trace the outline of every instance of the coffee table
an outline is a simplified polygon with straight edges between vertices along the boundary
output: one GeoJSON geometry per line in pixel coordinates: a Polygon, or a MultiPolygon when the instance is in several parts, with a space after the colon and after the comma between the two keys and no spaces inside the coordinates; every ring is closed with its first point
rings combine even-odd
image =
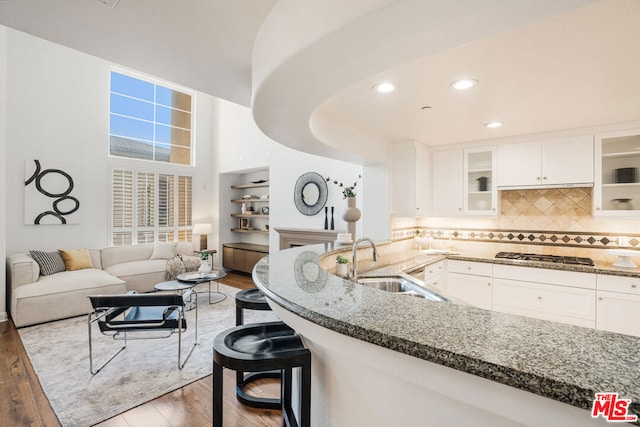
{"type": "Polygon", "coordinates": [[[172,280],[159,283],[153,286],[156,291],[167,291],[180,292],[187,303],[185,307],[186,311],[191,310],[195,307],[195,300],[197,300],[197,293],[193,288],[199,283],[195,282],[181,282],[176,280],[172,280]]]}
{"type": "Polygon", "coordinates": [[[226,299],[228,296],[219,290],[219,280],[226,277],[226,272],[219,270],[215,270],[208,273],[204,273],[190,272],[181,274],[177,276],[177,280],[186,284],[191,284],[194,286],[200,283],[208,282],[209,286],[209,304],[213,304],[218,303],[226,299]],[[212,294],[216,294],[222,297],[214,301],[212,301],[211,296],[212,294]],[[211,283],[213,280],[216,284],[216,291],[211,291],[211,283]]]}

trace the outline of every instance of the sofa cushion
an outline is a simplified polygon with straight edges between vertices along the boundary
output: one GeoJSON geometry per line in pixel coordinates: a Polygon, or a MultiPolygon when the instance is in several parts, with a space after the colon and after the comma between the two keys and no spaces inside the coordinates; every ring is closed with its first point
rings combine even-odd
{"type": "Polygon", "coordinates": [[[113,266],[123,263],[134,261],[149,260],[153,252],[154,244],[144,244],[142,245],[137,245],[113,247],[106,248],[101,250],[102,265],[103,269],[107,269],[113,266]]]}
{"type": "Polygon", "coordinates": [[[84,289],[88,290],[104,286],[111,285],[125,284],[124,281],[102,270],[96,269],[85,269],[76,271],[66,271],[47,276],[41,276],[37,282],[21,286],[14,290],[16,299],[27,298],[79,290],[84,289]]]}
{"type": "Polygon", "coordinates": [[[45,276],[60,272],[66,271],[66,267],[63,259],[61,255],[58,251],[52,252],[36,251],[34,250],[30,252],[31,257],[37,262],[40,268],[40,273],[45,276]]]}
{"type": "Polygon", "coordinates": [[[88,249],[78,249],[74,250],[60,250],[61,255],[64,261],[67,271],[72,271],[86,269],[92,269],[94,268],[88,249]]]}
{"type": "Polygon", "coordinates": [[[145,260],[143,261],[136,261],[126,262],[114,265],[105,269],[106,272],[114,276],[125,278],[129,276],[159,272],[165,273],[167,260],[145,260]]]}
{"type": "Polygon", "coordinates": [[[155,260],[159,259],[166,260],[173,258],[176,245],[177,244],[172,242],[170,243],[155,243],[153,252],[150,258],[151,260],[155,260]]]}

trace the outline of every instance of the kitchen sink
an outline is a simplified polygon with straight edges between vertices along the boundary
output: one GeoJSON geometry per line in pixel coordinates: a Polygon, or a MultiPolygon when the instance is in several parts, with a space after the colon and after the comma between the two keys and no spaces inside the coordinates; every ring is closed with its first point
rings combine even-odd
{"type": "Polygon", "coordinates": [[[364,277],[357,280],[357,283],[373,288],[385,291],[387,292],[398,293],[408,296],[427,299],[435,301],[450,302],[448,299],[425,288],[402,276],[386,276],[384,277],[364,277]]]}

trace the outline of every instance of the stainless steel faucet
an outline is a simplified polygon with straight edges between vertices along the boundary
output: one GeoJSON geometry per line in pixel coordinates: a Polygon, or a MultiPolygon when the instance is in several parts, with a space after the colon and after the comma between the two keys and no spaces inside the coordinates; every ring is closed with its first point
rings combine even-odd
{"type": "Polygon", "coordinates": [[[372,247],[373,251],[373,262],[377,262],[379,257],[377,249],[374,243],[370,238],[365,237],[359,239],[354,242],[352,250],[353,257],[352,258],[352,269],[350,279],[355,282],[357,279],[357,249],[358,245],[362,242],[368,241],[372,247]]]}

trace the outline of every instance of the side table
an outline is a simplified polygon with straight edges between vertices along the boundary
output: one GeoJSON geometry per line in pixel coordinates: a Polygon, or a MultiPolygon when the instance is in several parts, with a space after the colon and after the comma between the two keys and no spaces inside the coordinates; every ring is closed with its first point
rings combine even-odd
{"type": "Polygon", "coordinates": [[[209,286],[208,292],[209,294],[209,304],[213,304],[221,302],[227,298],[227,295],[219,290],[219,280],[226,277],[226,272],[219,270],[221,271],[212,271],[209,273],[198,273],[196,272],[184,273],[177,276],[177,280],[186,284],[191,284],[194,286],[200,283],[208,282],[209,286]],[[222,297],[212,302],[211,296],[212,294],[216,294],[222,297]],[[211,291],[211,282],[215,280],[216,286],[216,291],[211,291]]]}
{"type": "Polygon", "coordinates": [[[171,281],[167,281],[159,283],[153,286],[156,291],[166,291],[181,292],[184,300],[187,302],[186,310],[192,310],[195,306],[197,298],[197,293],[193,288],[199,283],[191,282],[182,282],[175,280],[171,281]]]}

